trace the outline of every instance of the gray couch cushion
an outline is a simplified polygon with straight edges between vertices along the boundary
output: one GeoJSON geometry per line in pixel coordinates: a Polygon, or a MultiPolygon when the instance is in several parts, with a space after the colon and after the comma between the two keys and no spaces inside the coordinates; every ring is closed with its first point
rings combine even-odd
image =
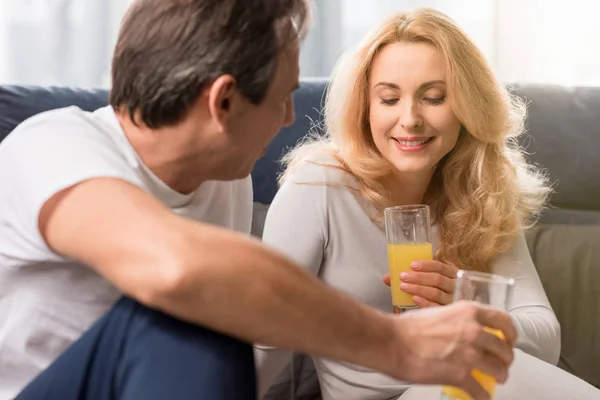
{"type": "Polygon", "coordinates": [[[560,225],[540,225],[527,234],[528,244],[532,257],[552,306],[561,324],[562,347],[559,366],[600,388],[600,236],[600,225],[560,225]]]}
{"type": "Polygon", "coordinates": [[[549,170],[552,181],[557,184],[555,193],[552,197],[552,205],[560,208],[580,210],[600,210],[600,164],[597,160],[597,155],[600,148],[600,88],[570,88],[548,85],[530,85],[517,88],[516,93],[528,102],[528,113],[527,126],[529,133],[522,142],[530,153],[529,160],[540,164],[549,170]]]}

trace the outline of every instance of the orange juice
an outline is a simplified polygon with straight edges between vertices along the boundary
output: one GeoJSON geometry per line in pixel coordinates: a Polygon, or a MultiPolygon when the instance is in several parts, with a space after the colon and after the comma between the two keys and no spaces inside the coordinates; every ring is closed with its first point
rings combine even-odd
{"type": "MultiPolygon", "coordinates": [[[[474,368],[472,375],[475,379],[484,389],[490,396],[490,399],[494,397],[496,385],[496,379],[474,368]]],[[[472,397],[462,390],[458,388],[449,386],[444,386],[441,393],[448,398],[454,400],[472,400],[472,397]]],[[[487,331],[503,339],[505,338],[501,331],[488,328],[483,328],[487,331]]]]}
{"type": "Polygon", "coordinates": [[[392,300],[393,307],[411,307],[415,305],[411,295],[404,292],[400,289],[401,282],[400,279],[400,273],[412,270],[409,265],[413,262],[419,260],[432,260],[432,247],[431,243],[388,243],[388,258],[391,282],[392,300]]]}

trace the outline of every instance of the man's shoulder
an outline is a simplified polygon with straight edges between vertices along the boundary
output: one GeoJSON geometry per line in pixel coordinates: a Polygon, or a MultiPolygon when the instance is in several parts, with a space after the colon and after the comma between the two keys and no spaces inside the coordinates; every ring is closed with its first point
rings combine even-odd
{"type": "Polygon", "coordinates": [[[64,141],[68,141],[70,146],[79,146],[90,140],[99,142],[107,140],[106,132],[108,125],[102,122],[95,113],[85,111],[73,106],[44,112],[33,116],[19,124],[0,144],[0,148],[25,146],[25,148],[34,147],[38,145],[51,147],[60,144],[64,141]]]}
{"type": "Polygon", "coordinates": [[[70,106],[62,108],[45,111],[29,118],[20,123],[9,136],[10,137],[14,134],[19,134],[22,132],[29,132],[42,130],[59,127],[68,128],[73,125],[79,127],[93,127],[93,119],[94,113],[92,112],[85,111],[75,106],[70,106]]]}
{"type": "Polygon", "coordinates": [[[116,152],[120,152],[118,142],[118,127],[110,120],[111,114],[108,108],[98,110],[94,112],[88,112],[73,106],[49,111],[38,114],[24,121],[13,130],[0,144],[0,157],[5,159],[35,157],[45,154],[42,159],[49,157],[54,153],[58,156],[68,154],[87,154],[100,152],[104,154],[116,152]]]}

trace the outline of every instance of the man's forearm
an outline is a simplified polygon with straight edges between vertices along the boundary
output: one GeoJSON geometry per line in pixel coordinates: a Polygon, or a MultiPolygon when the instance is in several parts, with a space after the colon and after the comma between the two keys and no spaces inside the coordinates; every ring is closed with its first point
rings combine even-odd
{"type": "Polygon", "coordinates": [[[338,358],[371,366],[385,350],[385,344],[390,342],[392,320],[326,287],[283,258],[271,252],[254,240],[226,229],[195,222],[176,215],[161,203],[133,185],[118,179],[100,178],[86,181],[57,193],[42,206],[39,218],[40,232],[48,245],[57,253],[90,266],[124,293],[151,307],[157,308],[177,317],[250,341],[338,358]],[[89,209],[100,210],[90,214],[89,209]]]}
{"type": "Polygon", "coordinates": [[[181,251],[186,266],[179,285],[162,298],[157,298],[155,306],[179,317],[246,340],[330,357],[381,369],[384,358],[390,358],[386,346],[395,336],[390,317],[361,304],[351,298],[325,286],[286,259],[268,250],[257,242],[222,229],[203,227],[199,230],[197,224],[187,223],[185,229],[186,246],[181,251]]]}

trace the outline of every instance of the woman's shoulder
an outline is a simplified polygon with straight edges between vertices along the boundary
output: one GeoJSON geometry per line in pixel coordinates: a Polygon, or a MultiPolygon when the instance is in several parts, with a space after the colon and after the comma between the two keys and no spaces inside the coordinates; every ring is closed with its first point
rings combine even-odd
{"type": "Polygon", "coordinates": [[[359,190],[359,186],[358,181],[341,160],[332,154],[324,153],[310,155],[295,165],[289,166],[290,170],[286,171],[285,178],[282,185],[291,184],[321,184],[328,187],[342,186],[351,189],[359,190]]]}

